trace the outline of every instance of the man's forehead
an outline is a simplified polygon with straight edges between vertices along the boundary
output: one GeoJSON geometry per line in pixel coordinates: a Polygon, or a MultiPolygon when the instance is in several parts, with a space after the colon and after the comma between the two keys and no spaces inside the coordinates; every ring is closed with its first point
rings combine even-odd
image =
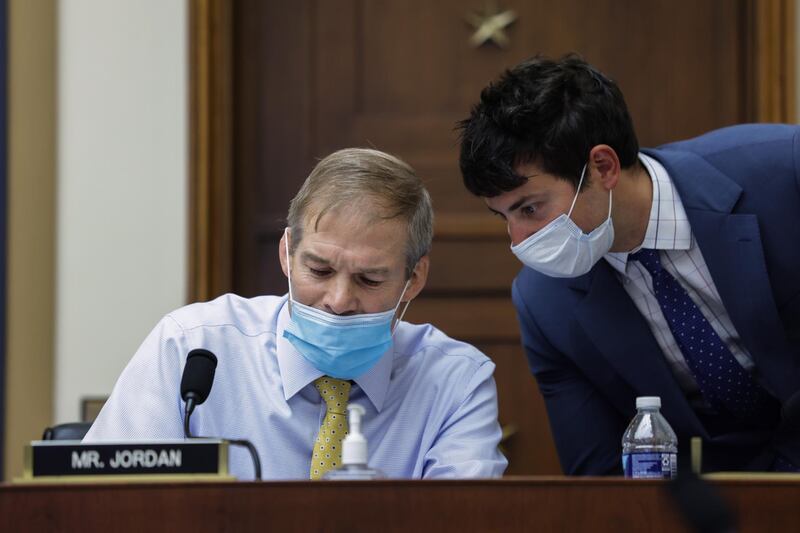
{"type": "Polygon", "coordinates": [[[407,233],[405,226],[400,219],[387,219],[359,212],[353,209],[345,209],[326,212],[305,227],[299,249],[301,257],[321,263],[325,262],[344,261],[352,266],[357,265],[360,270],[387,269],[405,260],[407,233]]]}
{"type": "Polygon", "coordinates": [[[529,178],[539,175],[546,174],[541,164],[534,159],[532,160],[520,160],[513,164],[512,169],[517,175],[529,178]]]}
{"type": "Polygon", "coordinates": [[[316,243],[312,241],[306,242],[307,246],[300,250],[300,260],[315,267],[329,267],[336,270],[379,275],[387,275],[402,268],[404,264],[404,255],[398,250],[379,250],[364,248],[331,247],[321,243],[316,243]]]}
{"type": "MultiPolygon", "coordinates": [[[[385,274],[389,273],[391,270],[390,266],[380,261],[362,260],[355,260],[350,267],[357,271],[362,273],[385,274]]],[[[323,251],[319,254],[312,250],[303,250],[300,254],[301,260],[323,266],[334,266],[337,262],[334,257],[328,257],[323,251]]]]}

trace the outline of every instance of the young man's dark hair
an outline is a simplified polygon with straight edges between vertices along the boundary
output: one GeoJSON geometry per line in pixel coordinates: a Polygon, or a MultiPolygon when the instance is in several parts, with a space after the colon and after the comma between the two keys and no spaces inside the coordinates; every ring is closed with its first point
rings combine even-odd
{"type": "Polygon", "coordinates": [[[518,163],[536,162],[547,172],[577,184],[592,147],[601,144],[609,145],[618,155],[622,169],[636,164],[639,145],[623,96],[616,84],[576,55],[568,55],[557,61],[536,56],[505,72],[498,82],[490,85],[482,91],[479,103],[473,107],[470,117],[460,123],[461,135],[460,165],[465,185],[476,196],[493,197],[522,185],[528,179],[513,170],[518,163]]]}

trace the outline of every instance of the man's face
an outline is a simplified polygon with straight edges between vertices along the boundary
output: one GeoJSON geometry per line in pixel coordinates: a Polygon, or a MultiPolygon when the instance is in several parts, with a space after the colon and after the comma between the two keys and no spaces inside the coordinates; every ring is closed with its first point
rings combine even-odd
{"type": "MultiPolygon", "coordinates": [[[[315,228],[313,221],[306,220],[302,238],[291,257],[291,281],[294,298],[299,302],[330,313],[344,315],[381,312],[391,309],[396,305],[406,283],[405,272],[406,262],[405,255],[407,234],[406,223],[397,219],[383,220],[365,216],[354,207],[342,211],[326,212],[315,228]]],[[[410,300],[418,294],[425,282],[428,259],[426,255],[415,270],[402,301],[410,300]]],[[[280,244],[280,256],[284,273],[288,275],[284,242],[285,235],[280,244]]]]}
{"type": "MultiPolygon", "coordinates": [[[[518,244],[545,226],[560,215],[568,213],[576,192],[575,186],[570,182],[547,173],[534,163],[519,164],[515,169],[516,172],[529,178],[527,182],[517,188],[492,198],[483,198],[491,211],[505,220],[512,245],[518,244]]],[[[584,233],[589,233],[600,225],[608,216],[609,191],[590,180],[590,169],[587,167],[583,191],[579,194],[571,215],[572,219],[584,233]]]]}

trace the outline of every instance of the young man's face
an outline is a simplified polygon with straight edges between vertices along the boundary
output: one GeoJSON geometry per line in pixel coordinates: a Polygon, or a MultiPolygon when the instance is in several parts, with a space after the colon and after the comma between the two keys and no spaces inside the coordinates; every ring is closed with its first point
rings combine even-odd
{"type": "MultiPolygon", "coordinates": [[[[490,210],[505,220],[512,245],[518,244],[541,229],[560,215],[568,213],[576,193],[575,187],[571,182],[554,176],[545,172],[535,163],[519,164],[515,169],[517,173],[528,177],[528,181],[515,189],[495,197],[483,198],[490,210]]],[[[589,233],[600,225],[608,216],[609,200],[609,191],[590,179],[590,168],[587,168],[582,192],[578,196],[571,218],[584,233],[589,233]]]]}
{"type": "MultiPolygon", "coordinates": [[[[301,241],[290,258],[293,296],[299,302],[333,314],[344,315],[383,312],[396,306],[406,283],[406,241],[408,233],[405,222],[397,219],[383,220],[364,216],[356,207],[345,210],[325,213],[315,228],[313,221],[306,221],[301,241]]],[[[428,260],[427,256],[419,261],[402,301],[413,299],[424,286],[428,260]]],[[[280,244],[280,257],[284,273],[288,275],[287,262],[284,243],[285,235],[280,244]]]]}

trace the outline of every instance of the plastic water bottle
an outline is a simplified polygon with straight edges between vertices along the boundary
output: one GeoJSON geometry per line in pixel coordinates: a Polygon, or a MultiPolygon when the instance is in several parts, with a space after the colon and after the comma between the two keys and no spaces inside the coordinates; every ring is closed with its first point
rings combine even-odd
{"type": "Polygon", "coordinates": [[[361,419],[365,412],[363,406],[356,404],[347,405],[349,431],[342,443],[342,467],[332,470],[323,475],[323,479],[330,480],[364,480],[381,479],[386,477],[380,470],[369,467],[367,463],[368,459],[367,442],[361,431],[361,419]]]}
{"type": "Polygon", "coordinates": [[[622,441],[622,463],[624,476],[628,478],[649,479],[671,479],[677,476],[677,438],[673,430],[660,412],[661,402],[660,397],[654,396],[647,397],[637,397],[636,402],[637,412],[624,434],[622,441]]]}

